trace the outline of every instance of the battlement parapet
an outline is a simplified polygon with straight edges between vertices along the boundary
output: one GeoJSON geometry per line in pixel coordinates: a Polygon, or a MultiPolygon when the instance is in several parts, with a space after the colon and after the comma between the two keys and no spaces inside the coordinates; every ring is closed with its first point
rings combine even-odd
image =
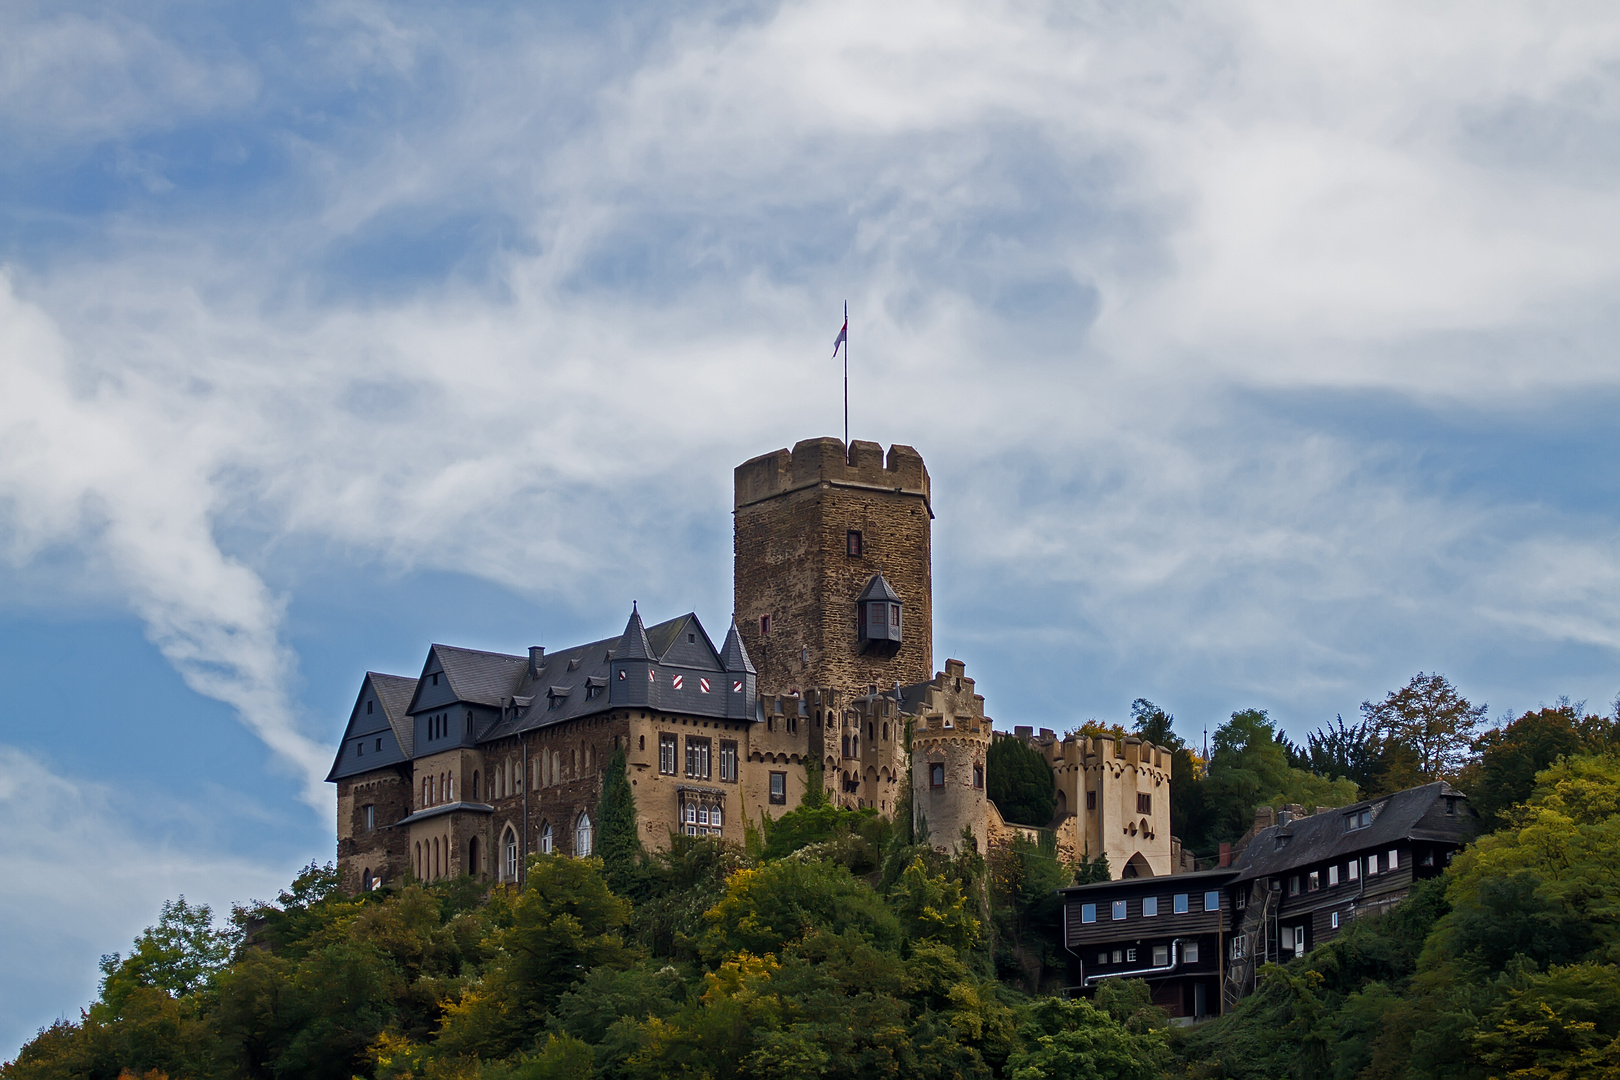
{"type": "Polygon", "coordinates": [[[740,508],[789,492],[828,483],[897,491],[929,498],[929,478],[920,454],[910,446],[895,444],[889,448],[886,461],[881,444],[855,440],[846,445],[839,439],[828,437],[799,441],[792,450],[782,449],[756,457],[737,467],[734,475],[735,491],[734,508],[740,508]]]}

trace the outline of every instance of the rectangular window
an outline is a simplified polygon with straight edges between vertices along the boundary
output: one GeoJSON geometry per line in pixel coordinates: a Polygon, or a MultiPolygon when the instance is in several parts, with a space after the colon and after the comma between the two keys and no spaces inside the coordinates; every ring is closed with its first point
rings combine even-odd
{"type": "Polygon", "coordinates": [[[1137,813],[1146,815],[1152,813],[1151,806],[1151,794],[1147,793],[1137,793],[1137,813]]]}
{"type": "Polygon", "coordinates": [[[1112,918],[1115,922],[1127,919],[1127,901],[1123,900],[1117,900],[1112,902],[1112,918]]]}
{"type": "Polygon", "coordinates": [[[1285,927],[1280,928],[1280,942],[1282,950],[1286,952],[1292,952],[1294,948],[1294,931],[1293,927],[1285,927]]]}
{"type": "Polygon", "coordinates": [[[1331,925],[1333,929],[1337,929],[1339,926],[1339,913],[1336,911],[1331,913],[1330,918],[1331,925]]]}
{"type": "Polygon", "coordinates": [[[1127,948],[1126,953],[1126,963],[1132,963],[1136,962],[1137,956],[1137,950],[1134,948],[1127,948]]]}
{"type": "Polygon", "coordinates": [[[930,786],[933,788],[943,788],[945,785],[945,767],[943,763],[933,763],[929,765],[930,775],[930,786]]]}
{"type": "Polygon", "coordinates": [[[1399,854],[1397,849],[1392,849],[1387,852],[1386,867],[1387,871],[1394,871],[1399,866],[1399,854]]]}
{"type": "Polygon", "coordinates": [[[699,738],[688,736],[686,740],[686,777],[696,779],[709,779],[711,764],[710,760],[711,742],[708,738],[699,738]]]}
{"type": "Polygon", "coordinates": [[[1152,947],[1152,962],[1155,967],[1163,967],[1168,965],[1168,946],[1162,945],[1157,945],[1152,947]]]}
{"type": "Polygon", "coordinates": [[[1367,874],[1369,877],[1374,876],[1379,872],[1378,867],[1378,856],[1375,854],[1367,856],[1367,874]]]}
{"type": "Polygon", "coordinates": [[[1108,962],[1108,954],[1105,952],[1099,952],[1097,961],[1099,965],[1106,965],[1108,962]]]}
{"type": "Polygon", "coordinates": [[[760,616],[759,620],[760,630],[760,634],[763,636],[769,635],[771,628],[771,616],[767,614],[760,616]]]}
{"type": "Polygon", "coordinates": [[[1289,876],[1288,883],[1288,893],[1292,896],[1301,894],[1301,880],[1298,874],[1289,876]]]}
{"type": "Polygon", "coordinates": [[[367,832],[375,831],[375,808],[373,804],[368,804],[363,807],[364,815],[364,827],[367,832]]]}
{"type": "Polygon", "coordinates": [[[1088,811],[1096,809],[1096,793],[1093,789],[1086,792],[1086,808],[1088,811]]]}
{"type": "Polygon", "coordinates": [[[1235,894],[1234,901],[1234,905],[1235,909],[1240,911],[1246,909],[1247,890],[1240,890],[1235,894]]]}
{"type": "Polygon", "coordinates": [[[984,767],[976,764],[973,768],[973,785],[975,789],[982,789],[984,786],[984,767]]]}
{"type": "Polygon", "coordinates": [[[1307,878],[1307,890],[1312,892],[1320,890],[1320,877],[1319,872],[1313,870],[1308,873],[1307,878]]]}
{"type": "Polygon", "coordinates": [[[1156,917],[1158,914],[1158,897],[1145,897],[1142,901],[1142,913],[1143,917],[1156,917]]]}
{"type": "Polygon", "coordinates": [[[1204,911],[1220,911],[1220,895],[1218,889],[1204,892],[1204,911]]]}
{"type": "Polygon", "coordinates": [[[733,741],[722,741],[719,748],[720,758],[720,780],[727,782],[734,782],[738,779],[737,768],[737,744],[733,741]]]}
{"type": "Polygon", "coordinates": [[[660,734],[659,739],[659,772],[666,775],[674,775],[677,770],[677,745],[676,736],[672,734],[660,734]]]}
{"type": "Polygon", "coordinates": [[[1186,914],[1189,910],[1189,894],[1175,894],[1173,898],[1173,914],[1186,914]]]}
{"type": "Polygon", "coordinates": [[[1240,960],[1244,958],[1246,954],[1246,945],[1244,935],[1238,934],[1231,939],[1231,958],[1234,960],[1240,960]]]}
{"type": "Polygon", "coordinates": [[[1359,859],[1348,862],[1347,868],[1347,880],[1352,881],[1358,880],[1359,874],[1359,859]]]}
{"type": "Polygon", "coordinates": [[[1190,964],[1195,964],[1199,962],[1199,943],[1196,941],[1185,942],[1183,949],[1183,962],[1190,964]]]}
{"type": "Polygon", "coordinates": [[[1369,827],[1371,822],[1371,814],[1370,809],[1363,809],[1346,815],[1346,831],[1352,831],[1369,827]]]}
{"type": "Polygon", "coordinates": [[[1095,923],[1097,919],[1097,905],[1094,903],[1081,904],[1081,920],[1083,924],[1088,924],[1095,923]]]}
{"type": "Polygon", "coordinates": [[[1112,951],[1111,958],[1112,963],[1117,965],[1123,962],[1122,950],[1116,949],[1112,951]]]}
{"type": "Polygon", "coordinates": [[[848,530],[846,537],[846,543],[847,555],[851,557],[860,557],[862,554],[862,535],[860,531],[854,530],[848,530]]]}
{"type": "Polygon", "coordinates": [[[779,805],[786,803],[786,772],[771,772],[769,782],[769,803],[779,805]]]}
{"type": "Polygon", "coordinates": [[[1336,864],[1327,868],[1327,883],[1330,888],[1339,884],[1339,868],[1336,864]]]}

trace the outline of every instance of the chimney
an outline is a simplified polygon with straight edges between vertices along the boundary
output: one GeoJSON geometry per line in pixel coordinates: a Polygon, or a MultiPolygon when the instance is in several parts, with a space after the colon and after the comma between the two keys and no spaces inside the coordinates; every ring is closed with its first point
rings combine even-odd
{"type": "Polygon", "coordinates": [[[537,678],[540,670],[543,666],[545,647],[537,646],[530,646],[529,651],[529,658],[528,669],[531,678],[537,678]]]}
{"type": "Polygon", "coordinates": [[[1223,868],[1231,866],[1232,851],[1230,843],[1222,842],[1219,848],[1219,853],[1218,866],[1223,868]]]}
{"type": "Polygon", "coordinates": [[[1254,819],[1254,831],[1257,833],[1276,824],[1276,817],[1272,807],[1265,805],[1256,808],[1254,819]]]}

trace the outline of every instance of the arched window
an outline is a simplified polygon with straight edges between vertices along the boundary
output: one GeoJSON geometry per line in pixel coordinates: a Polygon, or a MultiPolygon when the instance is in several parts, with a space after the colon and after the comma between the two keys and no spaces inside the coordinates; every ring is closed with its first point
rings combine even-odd
{"type": "Polygon", "coordinates": [[[421,795],[421,806],[426,807],[429,803],[429,779],[424,777],[422,782],[421,795]]]}
{"type": "Polygon", "coordinates": [[[638,738],[638,749],[641,751],[645,751],[646,740],[644,734],[638,738]]]}
{"type": "Polygon", "coordinates": [[[455,802],[454,787],[454,775],[452,770],[447,776],[446,797],[447,801],[455,802]]]}
{"type": "Polygon", "coordinates": [[[363,872],[361,884],[363,891],[370,891],[373,887],[373,880],[371,871],[368,866],[363,872]]]}
{"type": "Polygon", "coordinates": [[[475,836],[469,839],[467,871],[470,875],[477,876],[480,870],[478,837],[475,836]]]}
{"type": "Polygon", "coordinates": [[[422,846],[420,842],[415,842],[413,866],[416,878],[419,880],[423,880],[422,846]]]}
{"type": "Polygon", "coordinates": [[[476,802],[480,797],[480,777],[479,773],[476,769],[473,774],[472,783],[472,788],[471,797],[476,802]]]}
{"type": "Polygon", "coordinates": [[[581,857],[589,856],[592,852],[593,831],[592,826],[588,813],[582,812],[576,825],[575,852],[576,856],[581,857]]]}
{"type": "Polygon", "coordinates": [[[431,842],[431,863],[430,872],[431,878],[436,880],[440,873],[440,862],[439,841],[437,837],[434,837],[431,842]]]}
{"type": "Polygon", "coordinates": [[[552,854],[554,850],[553,831],[552,827],[550,823],[546,823],[542,825],[539,841],[539,849],[542,854],[552,854]]]}
{"type": "Polygon", "coordinates": [[[515,833],[509,825],[503,838],[503,880],[509,882],[516,882],[518,877],[518,841],[515,833]]]}

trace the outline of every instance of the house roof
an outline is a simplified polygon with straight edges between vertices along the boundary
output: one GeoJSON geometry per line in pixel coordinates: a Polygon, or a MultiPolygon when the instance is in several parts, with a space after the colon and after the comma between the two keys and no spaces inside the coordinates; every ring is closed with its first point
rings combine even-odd
{"type": "Polygon", "coordinates": [[[374,672],[368,672],[366,677],[370,680],[404,755],[410,758],[414,753],[414,725],[407,711],[415,691],[417,680],[414,678],[374,672]]]}
{"type": "Polygon", "coordinates": [[[1424,819],[1443,796],[1466,801],[1466,797],[1441,780],[1436,782],[1299,818],[1261,830],[1248,843],[1236,864],[1240,880],[1276,875],[1307,864],[1330,861],[1372,848],[1383,848],[1402,840],[1413,839],[1457,843],[1468,830],[1465,813],[1451,816],[1452,827],[1424,819]],[[1346,827],[1363,810],[1370,810],[1371,824],[1361,828],[1346,827]]]}
{"type": "Polygon", "coordinates": [[[857,598],[857,602],[876,601],[880,600],[895,603],[900,603],[901,599],[881,573],[873,575],[861,593],[857,598]]]}
{"type": "Polygon", "coordinates": [[[432,648],[457,700],[470,703],[498,707],[512,694],[528,668],[528,657],[434,644],[432,648]]]}

